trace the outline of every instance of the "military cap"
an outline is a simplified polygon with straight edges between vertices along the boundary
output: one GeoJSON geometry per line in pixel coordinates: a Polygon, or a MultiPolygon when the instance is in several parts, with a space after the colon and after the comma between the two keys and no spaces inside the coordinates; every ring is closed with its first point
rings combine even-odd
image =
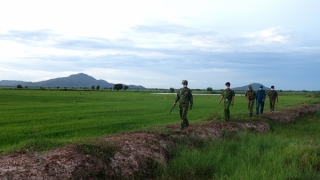
{"type": "Polygon", "coordinates": [[[261,86],[260,84],[260,88],[263,88],[262,84],[261,86]]]}
{"type": "Polygon", "coordinates": [[[272,84],[271,89],[274,89],[274,86],[272,84]]]}
{"type": "Polygon", "coordinates": [[[188,85],[188,81],[187,80],[183,80],[181,84],[186,85],[188,85]]]}
{"type": "Polygon", "coordinates": [[[230,82],[226,82],[225,86],[226,85],[229,85],[230,87],[230,82]]]}

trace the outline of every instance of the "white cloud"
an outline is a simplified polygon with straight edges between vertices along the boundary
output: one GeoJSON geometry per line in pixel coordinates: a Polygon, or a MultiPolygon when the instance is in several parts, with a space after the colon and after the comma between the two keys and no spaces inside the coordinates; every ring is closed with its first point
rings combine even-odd
{"type": "Polygon", "coordinates": [[[288,35],[284,34],[284,30],[280,27],[272,27],[270,28],[256,32],[251,33],[243,35],[244,37],[249,39],[250,42],[247,44],[252,45],[256,45],[272,43],[285,43],[289,42],[290,38],[288,35]]]}
{"type": "Polygon", "coordinates": [[[230,69],[222,68],[210,68],[208,69],[199,69],[193,70],[193,69],[188,72],[195,73],[218,73],[230,71],[230,69]]]}
{"type": "Polygon", "coordinates": [[[69,71],[55,72],[39,70],[35,70],[19,68],[9,69],[11,68],[0,68],[1,78],[0,80],[19,80],[24,81],[37,82],[51,79],[61,77],[66,77],[72,74],[76,74],[79,72],[75,71],[69,71]]]}
{"type": "MultiPolygon", "coordinates": [[[[275,75],[278,80],[278,67],[284,67],[288,72],[292,69],[299,68],[304,79],[309,79],[306,74],[318,71],[309,70],[319,65],[319,25],[317,17],[319,17],[319,3],[309,0],[302,2],[285,0],[280,2],[273,0],[263,2],[250,0],[236,1],[219,1],[201,0],[196,2],[191,0],[181,1],[174,1],[166,0],[160,1],[138,0],[133,1],[127,0],[112,1],[98,0],[91,1],[81,0],[44,0],[0,0],[0,75],[1,79],[36,81],[65,76],[82,72],[86,73],[96,78],[114,82],[119,82],[127,84],[139,84],[149,87],[174,87],[179,86],[182,79],[188,79],[196,88],[201,87],[205,88],[215,83],[220,87],[226,81],[230,81],[235,84],[239,82],[249,84],[246,77],[252,73],[254,79],[256,74],[275,75]],[[307,60],[312,62],[307,70],[297,67],[294,62],[307,60]],[[294,52],[296,56],[290,56],[294,52]]],[[[285,73],[282,78],[288,77],[285,73]]]]}

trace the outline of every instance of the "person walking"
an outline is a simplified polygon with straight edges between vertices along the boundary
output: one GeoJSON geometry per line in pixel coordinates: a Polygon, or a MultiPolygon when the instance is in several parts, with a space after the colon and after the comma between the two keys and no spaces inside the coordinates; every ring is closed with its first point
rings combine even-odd
{"type": "Polygon", "coordinates": [[[264,106],[264,102],[266,98],[266,94],[265,89],[264,91],[262,84],[259,88],[259,90],[257,90],[256,95],[257,93],[256,102],[256,114],[259,114],[260,111],[260,114],[263,114],[264,106]]]}
{"type": "Polygon", "coordinates": [[[267,93],[267,98],[269,97],[270,106],[270,110],[273,114],[275,106],[275,102],[276,100],[278,104],[278,94],[276,90],[274,90],[274,86],[272,84],[271,88],[267,93]]]}
{"type": "Polygon", "coordinates": [[[174,107],[178,101],[179,103],[180,112],[181,124],[181,128],[179,129],[183,130],[184,128],[189,126],[189,123],[187,118],[187,114],[190,104],[190,110],[192,109],[193,103],[193,98],[192,91],[186,86],[188,86],[188,82],[187,80],[183,80],[182,82],[182,86],[183,86],[177,93],[177,94],[176,98],[174,102],[174,107]]]}
{"type": "Polygon", "coordinates": [[[249,117],[252,117],[253,113],[254,102],[256,98],[256,92],[253,90],[251,85],[248,85],[248,89],[245,94],[245,96],[248,101],[248,105],[249,117]]]}
{"type": "Polygon", "coordinates": [[[218,103],[219,105],[223,99],[224,101],[224,117],[226,121],[230,121],[230,105],[233,106],[234,104],[234,98],[235,94],[233,90],[231,89],[230,88],[230,82],[226,82],[225,87],[226,85],[226,89],[222,91],[221,97],[218,103]]]}

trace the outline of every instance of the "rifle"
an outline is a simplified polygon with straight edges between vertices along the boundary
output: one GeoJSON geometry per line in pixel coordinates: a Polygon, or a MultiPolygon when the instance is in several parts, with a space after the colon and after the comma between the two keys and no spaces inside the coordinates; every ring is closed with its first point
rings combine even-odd
{"type": "Polygon", "coordinates": [[[169,113],[170,114],[171,113],[175,106],[174,104],[169,113]]]}

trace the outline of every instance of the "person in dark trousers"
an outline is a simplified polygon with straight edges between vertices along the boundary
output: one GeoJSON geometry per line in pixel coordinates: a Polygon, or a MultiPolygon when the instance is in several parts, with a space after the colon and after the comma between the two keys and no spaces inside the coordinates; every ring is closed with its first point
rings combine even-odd
{"type": "Polygon", "coordinates": [[[267,94],[267,98],[269,97],[270,106],[270,110],[273,114],[275,106],[275,102],[276,100],[278,104],[278,94],[276,90],[274,90],[274,86],[272,84],[271,88],[272,89],[268,91],[267,94]]]}
{"type": "Polygon", "coordinates": [[[257,89],[256,95],[257,93],[256,102],[256,114],[263,114],[264,107],[264,103],[266,98],[266,94],[265,89],[264,91],[262,84],[259,89],[258,91],[257,89]]]}
{"type": "Polygon", "coordinates": [[[253,90],[251,85],[248,85],[248,89],[245,94],[245,96],[248,102],[248,105],[249,117],[252,117],[253,113],[254,101],[255,103],[256,96],[256,92],[253,90]]]}
{"type": "Polygon", "coordinates": [[[221,97],[218,103],[220,104],[223,99],[224,101],[224,117],[226,121],[230,121],[230,105],[233,106],[234,104],[234,98],[235,94],[233,90],[231,89],[230,88],[230,82],[226,82],[226,90],[225,88],[223,92],[222,91],[221,97]]]}
{"type": "Polygon", "coordinates": [[[187,118],[187,114],[190,104],[190,110],[192,109],[193,103],[193,98],[192,91],[186,86],[188,86],[188,82],[187,80],[183,80],[182,82],[182,86],[183,86],[178,92],[176,98],[174,102],[174,107],[179,100],[180,113],[181,123],[181,128],[179,129],[183,130],[184,128],[189,126],[189,123],[187,118]]]}

